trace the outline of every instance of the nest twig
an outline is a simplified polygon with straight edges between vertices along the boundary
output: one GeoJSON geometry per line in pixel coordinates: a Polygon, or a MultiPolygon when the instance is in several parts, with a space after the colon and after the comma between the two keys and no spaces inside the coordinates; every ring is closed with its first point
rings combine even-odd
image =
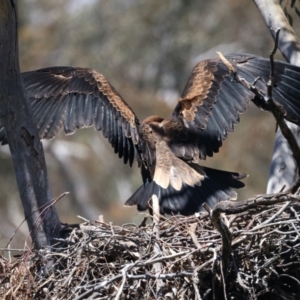
{"type": "Polygon", "coordinates": [[[268,196],[261,195],[243,202],[220,202],[220,206],[215,208],[213,213],[218,215],[217,219],[222,219],[230,231],[231,241],[230,255],[226,269],[222,271],[222,257],[223,237],[215,228],[209,214],[189,217],[176,216],[161,220],[159,239],[156,235],[151,224],[141,227],[131,224],[116,226],[102,222],[86,222],[73,229],[67,237],[60,240],[61,247],[50,253],[39,251],[26,252],[20,257],[10,261],[2,256],[0,260],[0,299],[158,299],[296,299],[300,294],[300,195],[283,194],[268,196]],[[55,260],[55,264],[51,274],[45,276],[43,269],[47,262],[55,260]],[[164,285],[156,292],[156,280],[161,280],[164,285]],[[157,273],[154,266],[161,263],[161,272],[157,273]],[[158,254],[154,252],[157,243],[162,251],[158,254]],[[225,211],[228,215],[226,223],[222,215],[225,211]]]}

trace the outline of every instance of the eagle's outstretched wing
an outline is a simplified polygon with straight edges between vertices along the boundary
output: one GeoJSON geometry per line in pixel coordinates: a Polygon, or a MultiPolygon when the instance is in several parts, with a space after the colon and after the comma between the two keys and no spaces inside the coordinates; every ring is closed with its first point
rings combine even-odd
{"type": "MultiPolygon", "coordinates": [[[[205,159],[206,156],[212,156],[222,145],[222,141],[227,138],[227,133],[234,131],[234,125],[239,122],[239,114],[243,113],[251,100],[259,107],[265,109],[264,107],[260,107],[260,102],[256,101],[255,94],[236,81],[232,73],[220,58],[201,61],[197,64],[188,80],[181,97],[173,113],[172,118],[177,118],[183,126],[184,134],[175,136],[171,144],[173,152],[178,156],[184,158],[185,153],[198,153],[201,159],[205,159]],[[189,146],[194,149],[188,149],[189,146]]],[[[284,62],[275,61],[273,95],[273,99],[281,105],[285,111],[285,118],[300,126],[300,68],[284,62]]],[[[255,87],[265,94],[267,93],[266,82],[268,81],[270,72],[270,60],[252,55],[237,54],[224,56],[231,63],[236,70],[238,75],[243,78],[251,84],[259,77],[255,87]]]]}
{"type": "MultiPolygon", "coordinates": [[[[22,73],[28,98],[31,105],[34,117],[39,133],[40,139],[53,139],[63,128],[66,134],[72,134],[79,128],[94,126],[96,130],[102,130],[104,135],[109,141],[118,155],[131,165],[133,161],[135,150],[135,145],[139,143],[139,134],[138,130],[139,122],[133,111],[103,75],[92,69],[69,67],[53,67],[22,73]]],[[[0,132],[0,141],[4,145],[7,141],[3,127],[0,132]]]]}

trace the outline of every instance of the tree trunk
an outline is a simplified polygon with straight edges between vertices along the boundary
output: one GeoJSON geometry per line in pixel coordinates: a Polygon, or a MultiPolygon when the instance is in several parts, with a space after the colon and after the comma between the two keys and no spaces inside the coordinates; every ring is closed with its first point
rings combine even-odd
{"type": "Polygon", "coordinates": [[[2,126],[5,128],[14,165],[19,191],[32,239],[37,249],[53,245],[55,241],[53,238],[59,236],[60,222],[56,210],[51,204],[52,197],[48,182],[47,174],[43,150],[36,127],[32,121],[30,108],[24,92],[23,84],[20,73],[18,53],[17,22],[17,13],[16,0],[0,0],[0,118],[2,126]]]}
{"type": "MultiPolygon", "coordinates": [[[[275,38],[275,34],[274,30],[281,28],[279,38],[278,47],[285,59],[292,64],[300,66],[300,43],[282,10],[282,9],[277,0],[254,0],[273,38],[275,38]]],[[[286,140],[282,135],[281,131],[278,130],[275,143],[270,170],[269,180],[267,188],[267,193],[275,193],[281,190],[284,185],[288,188],[291,186],[295,179],[296,173],[296,164],[289,146],[286,140]]],[[[299,127],[287,121],[289,127],[297,139],[299,146],[300,142],[298,137],[300,131],[299,127]]]]}

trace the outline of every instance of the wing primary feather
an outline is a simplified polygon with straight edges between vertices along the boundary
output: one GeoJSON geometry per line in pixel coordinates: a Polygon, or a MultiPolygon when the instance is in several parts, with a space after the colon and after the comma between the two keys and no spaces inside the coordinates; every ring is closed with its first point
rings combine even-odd
{"type": "Polygon", "coordinates": [[[55,98],[54,100],[52,96],[51,98],[47,99],[47,101],[42,101],[46,104],[42,107],[40,108],[38,114],[34,114],[36,120],[39,120],[36,125],[39,131],[39,134],[42,139],[44,136],[44,130],[46,129],[47,125],[47,121],[49,121],[52,109],[53,109],[53,102],[55,105],[55,98]]]}
{"type": "Polygon", "coordinates": [[[128,153],[129,165],[132,166],[134,159],[134,153],[135,155],[134,148],[135,150],[133,143],[131,139],[126,140],[128,141],[128,153]]]}
{"type": "Polygon", "coordinates": [[[102,124],[102,131],[105,138],[109,137],[108,136],[109,129],[107,125],[108,121],[107,118],[108,120],[108,112],[106,108],[106,106],[102,106],[103,113],[102,124]]]}
{"type": "Polygon", "coordinates": [[[95,103],[94,105],[95,100],[91,97],[91,94],[83,94],[84,100],[84,109],[83,113],[84,119],[84,125],[85,127],[89,127],[92,126],[93,122],[93,116],[95,109],[95,103]]]}
{"type": "Polygon", "coordinates": [[[94,117],[94,124],[95,128],[97,131],[101,131],[103,127],[103,121],[104,109],[103,105],[99,100],[98,103],[95,105],[96,109],[94,117]]]}
{"type": "Polygon", "coordinates": [[[115,142],[114,128],[114,124],[115,120],[111,110],[109,110],[109,123],[108,125],[110,130],[108,138],[110,143],[111,143],[113,147],[115,142]]]}
{"type": "Polygon", "coordinates": [[[36,121],[37,128],[41,128],[40,127],[43,121],[43,117],[47,108],[48,104],[49,106],[51,102],[51,97],[50,99],[40,98],[30,98],[29,100],[32,104],[32,108],[33,114],[37,122],[36,121]]]}
{"type": "Polygon", "coordinates": [[[66,112],[65,107],[66,109],[66,102],[64,101],[66,97],[66,95],[62,95],[56,100],[58,104],[53,112],[53,116],[52,123],[48,123],[48,129],[46,133],[44,133],[44,138],[48,139],[52,139],[54,137],[61,131],[63,122],[64,122],[66,112]]]}
{"type": "Polygon", "coordinates": [[[55,101],[51,101],[51,104],[47,110],[47,114],[43,119],[43,125],[39,128],[39,132],[42,133],[42,138],[44,138],[48,136],[48,133],[50,137],[52,135],[50,134],[49,133],[50,129],[55,121],[55,119],[57,116],[57,115],[59,108],[60,103],[59,99],[52,99],[55,101]]]}
{"type": "Polygon", "coordinates": [[[120,159],[122,157],[124,153],[123,138],[122,129],[120,125],[118,123],[118,154],[120,159]]]}
{"type": "Polygon", "coordinates": [[[118,126],[119,128],[118,124],[118,121],[113,115],[113,137],[114,135],[113,141],[114,153],[118,153],[118,133],[119,135],[118,126]]]}
{"type": "Polygon", "coordinates": [[[74,104],[74,109],[73,113],[75,116],[75,124],[76,128],[81,128],[85,126],[84,116],[85,104],[85,95],[80,93],[81,94],[76,93],[78,94],[73,94],[74,100],[76,97],[76,100],[74,104]]]}
{"type": "Polygon", "coordinates": [[[76,128],[76,98],[72,97],[73,96],[69,94],[67,98],[66,97],[67,106],[67,110],[66,119],[64,127],[64,130],[67,135],[72,134],[75,132],[76,128]]]}

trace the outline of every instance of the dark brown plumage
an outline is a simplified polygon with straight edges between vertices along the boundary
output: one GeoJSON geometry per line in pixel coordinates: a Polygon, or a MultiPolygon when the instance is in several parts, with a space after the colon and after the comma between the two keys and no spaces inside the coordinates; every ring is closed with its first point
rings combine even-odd
{"type": "MultiPolygon", "coordinates": [[[[140,164],[144,184],[126,201],[125,205],[137,205],[139,210],[147,210],[151,196],[155,194],[159,197],[161,213],[180,213],[186,215],[202,210],[202,205],[205,201],[211,206],[221,200],[237,198],[233,188],[240,188],[245,185],[240,181],[246,174],[221,171],[203,167],[197,164],[199,158],[204,159],[219,150],[228,133],[234,131],[234,124],[239,123],[239,114],[245,111],[251,100],[262,109],[267,109],[267,106],[261,107],[254,94],[235,81],[230,71],[219,58],[199,62],[194,69],[178,102],[171,116],[165,119],[153,115],[140,123],[133,111],[104,77],[103,75],[92,69],[65,67],[54,67],[23,73],[25,86],[39,132],[40,138],[51,139],[63,128],[68,135],[77,129],[94,125],[96,130],[102,130],[104,135],[109,141],[120,158],[131,165],[135,156],[140,164]]],[[[300,107],[298,98],[300,94],[300,68],[283,62],[276,61],[273,95],[274,100],[282,105],[286,113],[286,119],[300,125],[300,107]]],[[[266,84],[270,71],[270,60],[250,55],[238,55],[225,56],[235,68],[238,74],[251,84],[257,76],[261,78],[256,85],[257,89],[266,94],[266,84]]],[[[0,140],[3,144],[7,143],[4,128],[0,128],[0,140]]]]}

